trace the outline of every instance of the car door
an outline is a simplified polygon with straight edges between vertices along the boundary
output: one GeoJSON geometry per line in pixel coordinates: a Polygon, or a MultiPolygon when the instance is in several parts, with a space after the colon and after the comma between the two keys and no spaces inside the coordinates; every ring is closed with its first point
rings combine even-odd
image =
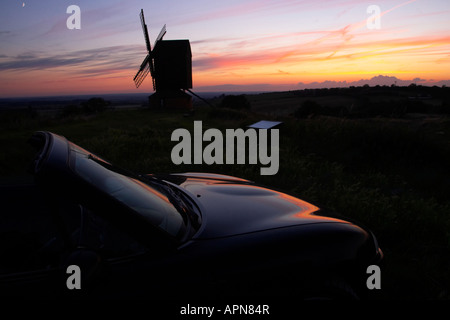
{"type": "Polygon", "coordinates": [[[45,298],[55,294],[62,275],[60,262],[68,248],[55,220],[55,213],[52,207],[42,196],[39,189],[33,185],[24,186],[9,186],[0,188],[2,208],[0,216],[0,297],[30,297],[45,298]]]}

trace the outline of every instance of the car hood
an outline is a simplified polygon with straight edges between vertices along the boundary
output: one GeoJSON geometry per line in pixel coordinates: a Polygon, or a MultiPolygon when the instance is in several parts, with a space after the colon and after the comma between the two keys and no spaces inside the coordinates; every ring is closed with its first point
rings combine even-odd
{"type": "Polygon", "coordinates": [[[223,237],[252,232],[304,224],[339,222],[344,223],[349,222],[330,217],[321,216],[320,208],[292,196],[257,185],[247,180],[223,175],[197,173],[169,174],[161,178],[177,185],[191,195],[197,202],[201,210],[202,218],[202,226],[195,239],[223,237]]]}

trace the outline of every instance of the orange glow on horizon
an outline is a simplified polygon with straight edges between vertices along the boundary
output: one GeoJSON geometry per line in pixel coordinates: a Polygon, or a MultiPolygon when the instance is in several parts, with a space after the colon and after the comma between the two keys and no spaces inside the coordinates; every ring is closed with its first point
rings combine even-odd
{"type": "MultiPolygon", "coordinates": [[[[223,3],[216,5],[195,0],[191,3],[180,2],[175,5],[154,5],[161,13],[148,16],[151,37],[154,41],[154,25],[166,18],[170,29],[165,40],[186,39],[191,40],[193,83],[193,91],[245,91],[249,88],[259,91],[295,90],[301,88],[340,85],[376,78],[372,83],[397,80],[404,85],[418,78],[421,85],[450,85],[450,41],[448,17],[450,11],[445,0],[437,0],[430,3],[416,0],[400,0],[396,2],[382,0],[371,6],[356,0],[319,2],[297,1],[247,1],[223,3]],[[374,28],[369,26],[369,18],[382,22],[374,28]],[[369,7],[379,8],[375,13],[370,13],[369,7]],[[196,9],[186,11],[185,6],[196,9]]],[[[150,76],[137,90],[132,80],[147,53],[139,20],[134,9],[122,2],[113,3],[102,0],[85,6],[82,28],[76,31],[67,29],[62,16],[52,16],[42,24],[42,14],[50,10],[51,4],[43,3],[38,8],[28,6],[20,10],[7,3],[3,4],[4,30],[0,32],[3,45],[0,54],[0,97],[121,93],[153,93],[150,76]]]]}
{"type": "MultiPolygon", "coordinates": [[[[298,83],[309,83],[329,81],[346,82],[356,81],[381,75],[395,77],[401,80],[410,80],[416,78],[431,79],[435,81],[447,80],[450,68],[450,36],[422,39],[421,38],[381,41],[344,41],[344,44],[331,41],[321,44],[314,42],[292,46],[286,46],[261,52],[248,51],[228,53],[213,52],[207,54],[197,53],[193,45],[193,89],[231,84],[238,86],[264,84],[276,86],[289,86],[289,90],[294,89],[298,83]]],[[[103,70],[97,71],[87,67],[80,69],[74,68],[59,68],[28,71],[26,79],[21,72],[10,71],[3,73],[3,77],[7,77],[8,81],[3,81],[2,92],[12,96],[23,94],[23,88],[27,88],[28,95],[61,95],[75,93],[81,94],[98,93],[153,92],[150,75],[137,90],[132,80],[136,68],[103,70]]]]}
{"type": "MultiPolygon", "coordinates": [[[[329,81],[348,82],[370,78],[380,75],[395,77],[401,80],[410,80],[415,78],[432,79],[436,81],[447,80],[450,68],[450,36],[423,39],[419,37],[398,40],[370,41],[344,40],[343,44],[338,41],[330,41],[321,44],[316,42],[281,47],[261,52],[249,51],[228,53],[214,52],[206,54],[197,53],[193,45],[193,89],[231,84],[238,86],[260,84],[289,86],[289,90],[294,89],[298,83],[309,83],[329,81]]],[[[2,84],[2,92],[11,96],[23,94],[23,88],[27,88],[28,95],[61,95],[75,93],[81,94],[98,93],[153,92],[150,75],[140,88],[136,89],[132,80],[136,68],[103,70],[97,71],[88,67],[79,69],[72,67],[28,71],[26,79],[21,72],[8,71],[2,74],[9,79],[2,84]]]]}

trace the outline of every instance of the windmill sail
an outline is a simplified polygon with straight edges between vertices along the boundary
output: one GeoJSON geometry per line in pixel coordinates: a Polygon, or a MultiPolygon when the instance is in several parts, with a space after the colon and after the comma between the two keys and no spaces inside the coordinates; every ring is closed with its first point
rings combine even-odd
{"type": "Polygon", "coordinates": [[[147,50],[150,55],[151,51],[151,46],[148,31],[146,23],[145,25],[145,20],[144,16],[143,9],[141,9],[140,17],[145,39],[147,50]]]}
{"type": "Polygon", "coordinates": [[[155,41],[154,46],[155,49],[157,43],[161,40],[162,40],[162,39],[166,33],[166,25],[164,25],[161,30],[158,36],[155,41]]]}
{"type": "Polygon", "coordinates": [[[139,87],[146,77],[151,70],[150,68],[151,58],[148,54],[142,63],[141,66],[139,70],[133,79],[137,88],[139,87]]]}
{"type": "MultiPolygon", "coordinates": [[[[150,72],[153,78],[154,70],[153,60],[151,56],[152,54],[152,50],[149,36],[147,26],[145,22],[144,14],[143,9],[141,9],[140,16],[141,23],[145,39],[148,54],[142,63],[139,70],[133,79],[137,88],[139,87],[146,77],[150,72]]],[[[155,88],[155,83],[153,79],[153,87],[155,88]]]]}

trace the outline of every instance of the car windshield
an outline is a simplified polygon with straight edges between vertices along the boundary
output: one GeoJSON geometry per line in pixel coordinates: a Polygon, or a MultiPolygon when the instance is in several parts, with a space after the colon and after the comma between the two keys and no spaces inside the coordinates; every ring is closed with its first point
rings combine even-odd
{"type": "Polygon", "coordinates": [[[167,196],[138,180],[129,176],[120,173],[113,169],[109,163],[81,148],[71,143],[71,149],[75,157],[74,169],[79,176],[89,183],[93,185],[141,215],[151,223],[175,237],[179,237],[184,233],[186,226],[181,215],[169,200],[167,196]]]}

